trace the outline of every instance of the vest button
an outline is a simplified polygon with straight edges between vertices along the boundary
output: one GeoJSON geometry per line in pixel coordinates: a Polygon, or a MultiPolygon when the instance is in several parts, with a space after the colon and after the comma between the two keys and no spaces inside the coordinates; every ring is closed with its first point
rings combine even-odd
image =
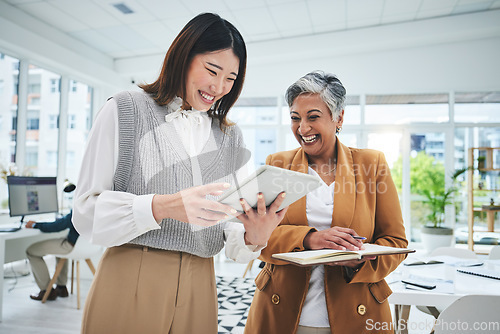
{"type": "Polygon", "coordinates": [[[280,298],[278,294],[273,294],[271,298],[272,303],[276,305],[278,305],[280,301],[280,298]]]}
{"type": "Polygon", "coordinates": [[[357,308],[357,313],[360,315],[365,315],[366,311],[366,306],[362,304],[360,304],[357,308]]]}

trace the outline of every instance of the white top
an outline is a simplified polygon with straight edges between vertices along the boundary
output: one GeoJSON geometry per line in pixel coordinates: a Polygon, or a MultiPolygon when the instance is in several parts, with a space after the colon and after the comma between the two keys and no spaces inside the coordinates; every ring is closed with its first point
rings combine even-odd
{"type": "MultiPolygon", "coordinates": [[[[119,134],[118,127],[118,109],[115,99],[109,99],[98,114],[89,134],[83,159],[74,199],[73,221],[79,233],[94,243],[109,247],[121,245],[151,230],[160,229],[159,225],[153,217],[152,208],[152,200],[155,194],[137,195],[125,192],[112,191],[114,176],[118,161],[119,134]]],[[[211,118],[204,112],[195,111],[181,112],[175,111],[173,116],[168,115],[176,129],[188,153],[195,155],[200,152],[209,136],[211,128],[211,118]]],[[[246,246],[244,240],[245,229],[241,223],[228,223],[224,231],[226,242],[225,246],[226,256],[238,262],[244,263],[257,258],[264,246],[246,246]]]]}
{"type": "MultiPolygon", "coordinates": [[[[299,325],[313,327],[330,327],[326,303],[324,283],[324,265],[319,265],[312,268],[308,291],[302,309],[299,325]]],[[[334,182],[328,186],[324,181],[321,186],[310,192],[306,196],[306,213],[308,225],[315,228],[319,231],[327,229],[331,227],[332,218],[334,203],[334,182]]],[[[310,166],[307,173],[320,177],[310,166]]]]}

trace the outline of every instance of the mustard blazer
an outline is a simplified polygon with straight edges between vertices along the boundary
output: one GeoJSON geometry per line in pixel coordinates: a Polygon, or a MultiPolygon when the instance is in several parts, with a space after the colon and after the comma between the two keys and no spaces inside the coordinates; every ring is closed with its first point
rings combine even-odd
{"type": "MultiPolygon", "coordinates": [[[[398,195],[383,153],[374,150],[350,148],[337,141],[338,162],[334,190],[334,207],[331,226],[340,226],[354,229],[358,234],[367,238],[366,242],[389,246],[405,248],[407,244],[398,195]]],[[[306,215],[306,196],[290,206],[283,220],[273,233],[260,257],[266,264],[255,280],[257,289],[249,312],[245,330],[245,334],[289,334],[297,332],[302,306],[306,296],[311,272],[311,268],[296,266],[271,258],[271,254],[304,250],[303,242],[305,237],[313,228],[308,226],[306,215]]],[[[387,298],[392,292],[384,278],[404,260],[405,255],[386,255],[364,263],[360,270],[350,276],[343,266],[325,266],[325,292],[331,332],[336,334],[383,333],[393,333],[392,318],[387,298]]],[[[266,164],[306,173],[308,169],[308,159],[301,147],[294,150],[276,153],[267,157],[266,164]]]]}

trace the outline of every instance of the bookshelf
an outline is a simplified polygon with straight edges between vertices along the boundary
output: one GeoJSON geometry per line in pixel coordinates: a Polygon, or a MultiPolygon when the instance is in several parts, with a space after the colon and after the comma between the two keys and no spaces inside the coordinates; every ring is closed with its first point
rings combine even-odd
{"type": "Polygon", "coordinates": [[[468,170],[468,248],[474,251],[474,213],[479,212],[486,215],[487,227],[487,232],[500,232],[495,230],[495,216],[500,210],[500,203],[492,201],[500,191],[500,147],[474,147],[469,149],[468,154],[468,158],[469,164],[474,167],[468,170]],[[474,196],[479,192],[486,194],[490,201],[485,201],[479,206],[474,206],[474,196]]]}

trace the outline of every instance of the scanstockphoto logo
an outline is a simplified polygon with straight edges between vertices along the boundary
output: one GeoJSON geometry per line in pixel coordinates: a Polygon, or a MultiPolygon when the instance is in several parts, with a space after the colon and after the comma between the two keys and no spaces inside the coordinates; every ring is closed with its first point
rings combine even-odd
{"type": "Polygon", "coordinates": [[[308,193],[313,190],[317,188],[316,183],[295,182],[290,179],[284,179],[280,178],[278,173],[277,177],[272,180],[271,185],[274,188],[278,190],[281,189],[287,189],[288,192],[293,193],[308,193]]]}
{"type": "Polygon", "coordinates": [[[456,331],[461,332],[466,331],[471,333],[480,332],[478,331],[485,332],[498,333],[500,330],[500,321],[482,322],[470,322],[457,320],[455,321],[444,321],[440,319],[435,320],[433,319],[427,319],[424,321],[406,321],[402,318],[397,322],[378,322],[371,319],[366,319],[365,326],[366,330],[376,333],[379,331],[413,331],[430,332],[439,329],[442,331],[456,331]]]}
{"type": "MultiPolygon", "coordinates": [[[[383,194],[387,192],[389,188],[388,183],[384,182],[377,182],[374,180],[358,181],[356,182],[348,181],[347,178],[341,176],[336,178],[336,181],[334,187],[334,193],[340,193],[345,194],[349,193],[366,194],[383,194]]],[[[288,189],[293,192],[308,192],[317,188],[312,184],[306,184],[299,182],[294,182],[290,180],[283,181],[277,178],[271,183],[275,187],[280,187],[288,189]]]]}
{"type": "MultiPolygon", "coordinates": [[[[338,164],[335,178],[334,193],[342,193],[346,194],[350,193],[365,194],[385,194],[389,189],[394,187],[388,166],[378,169],[375,164],[368,165],[358,164],[349,165],[345,164],[338,164]]],[[[308,165],[298,164],[299,165],[283,164],[281,168],[298,170],[296,169],[307,170],[308,166],[320,173],[325,170],[326,172],[331,171],[331,168],[327,168],[323,166],[317,166],[312,164],[308,165]]],[[[305,189],[301,182],[296,184],[286,184],[287,188],[299,192],[304,190],[309,191],[313,189],[305,189]]],[[[281,165],[279,160],[273,161],[277,165],[281,165]]],[[[278,186],[280,184],[276,183],[272,185],[278,186]]]]}

